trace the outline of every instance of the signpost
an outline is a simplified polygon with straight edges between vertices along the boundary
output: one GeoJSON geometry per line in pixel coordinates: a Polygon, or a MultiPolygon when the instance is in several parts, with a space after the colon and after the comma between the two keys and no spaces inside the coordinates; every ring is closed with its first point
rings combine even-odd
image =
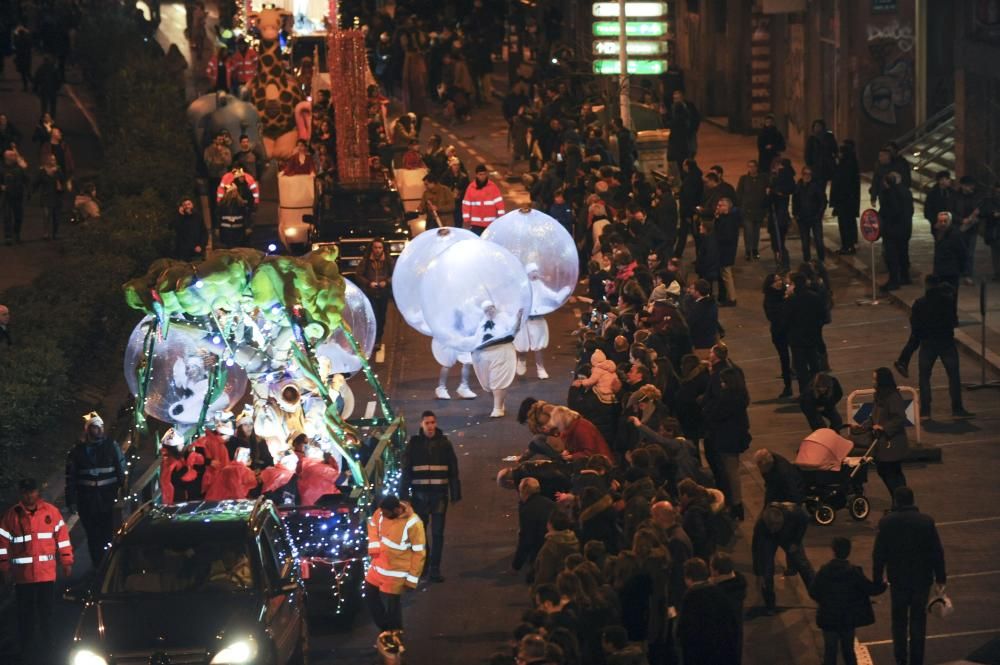
{"type": "Polygon", "coordinates": [[[876,210],[869,208],[862,213],[860,221],[860,229],[862,237],[870,243],[871,259],[872,295],[870,299],[859,299],[855,302],[859,305],[878,305],[880,301],[878,299],[878,291],[876,275],[877,269],[877,265],[875,253],[875,244],[879,239],[881,234],[880,225],[880,221],[876,210]]]}

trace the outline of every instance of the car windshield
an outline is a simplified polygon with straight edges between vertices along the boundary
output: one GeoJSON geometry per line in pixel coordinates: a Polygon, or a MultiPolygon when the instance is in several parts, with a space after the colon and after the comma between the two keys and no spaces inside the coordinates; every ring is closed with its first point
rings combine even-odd
{"type": "Polygon", "coordinates": [[[113,550],[101,590],[102,594],[154,594],[184,592],[239,592],[254,588],[254,572],[244,542],[202,540],[203,541],[181,543],[147,542],[126,543],[113,550]]]}
{"type": "Polygon", "coordinates": [[[398,195],[391,192],[379,191],[367,192],[337,192],[333,194],[328,214],[333,220],[343,221],[394,220],[403,218],[403,212],[398,195]]]}

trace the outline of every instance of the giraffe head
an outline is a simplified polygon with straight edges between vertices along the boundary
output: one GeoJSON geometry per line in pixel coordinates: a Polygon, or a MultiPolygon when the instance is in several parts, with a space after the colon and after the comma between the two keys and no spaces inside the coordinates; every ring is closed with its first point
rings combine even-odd
{"type": "Polygon", "coordinates": [[[277,40],[285,18],[291,16],[290,12],[273,7],[264,9],[258,12],[250,13],[249,18],[253,21],[255,21],[263,41],[270,42],[277,40]]]}

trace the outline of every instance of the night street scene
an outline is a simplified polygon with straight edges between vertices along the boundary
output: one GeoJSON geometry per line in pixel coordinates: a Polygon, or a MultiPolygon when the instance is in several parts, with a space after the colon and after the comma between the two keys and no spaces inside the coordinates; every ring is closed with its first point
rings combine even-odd
{"type": "Polygon", "coordinates": [[[0,0],[0,214],[0,665],[1000,665],[1000,0],[0,0]]]}

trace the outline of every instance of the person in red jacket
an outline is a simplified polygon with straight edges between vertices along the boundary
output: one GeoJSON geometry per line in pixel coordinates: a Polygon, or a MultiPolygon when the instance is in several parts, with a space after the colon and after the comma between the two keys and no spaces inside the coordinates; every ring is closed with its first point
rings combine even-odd
{"type": "Polygon", "coordinates": [[[38,645],[44,649],[52,640],[51,624],[55,598],[54,591],[57,574],[57,555],[65,578],[72,572],[73,552],[67,527],[59,510],[53,505],[41,499],[37,483],[34,479],[24,479],[19,482],[20,501],[5,512],[0,520],[0,573],[5,581],[14,581],[18,623],[18,644],[26,663],[30,661],[27,654],[32,645],[37,627],[39,638],[38,645]]]}
{"type": "Polygon", "coordinates": [[[466,189],[461,203],[463,226],[479,235],[497,218],[505,214],[503,198],[497,185],[489,179],[486,165],[480,164],[475,168],[475,178],[466,189]]]}
{"type": "Polygon", "coordinates": [[[256,76],[258,64],[258,53],[250,47],[246,40],[240,40],[235,51],[228,61],[229,73],[229,80],[235,95],[239,88],[246,85],[256,76]]]}

